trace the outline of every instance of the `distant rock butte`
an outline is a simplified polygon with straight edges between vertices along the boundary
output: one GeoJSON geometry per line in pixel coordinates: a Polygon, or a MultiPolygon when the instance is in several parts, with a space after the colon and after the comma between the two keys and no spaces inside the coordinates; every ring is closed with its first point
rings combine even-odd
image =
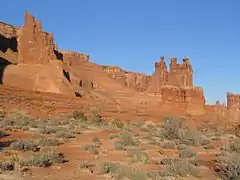
{"type": "Polygon", "coordinates": [[[136,105],[136,109],[154,108],[168,113],[176,110],[182,114],[202,115],[208,112],[214,112],[218,111],[225,112],[232,112],[235,118],[239,117],[238,113],[240,109],[240,95],[236,95],[229,93],[227,95],[227,106],[218,103],[215,105],[205,105],[205,99],[202,87],[195,87],[193,81],[193,70],[188,58],[184,58],[182,63],[178,63],[176,58],[171,58],[170,69],[168,73],[166,62],[163,56],[159,61],[155,63],[155,72],[151,75],[146,75],[142,73],[133,72],[129,72],[115,66],[99,65],[89,61],[89,55],[81,53],[63,50],[59,50],[57,45],[54,41],[54,37],[52,33],[44,32],[40,20],[36,20],[29,11],[25,15],[25,19],[23,27],[15,27],[6,23],[0,22],[0,84],[9,85],[28,90],[58,93],[74,96],[83,96],[94,95],[101,99],[115,101],[119,106],[123,104],[131,106],[136,105]]]}

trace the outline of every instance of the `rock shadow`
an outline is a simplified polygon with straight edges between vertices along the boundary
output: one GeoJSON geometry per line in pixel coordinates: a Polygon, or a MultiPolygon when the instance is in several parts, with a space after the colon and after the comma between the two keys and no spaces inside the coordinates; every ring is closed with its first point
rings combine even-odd
{"type": "Polygon", "coordinates": [[[17,52],[18,51],[17,48],[17,41],[16,37],[13,37],[9,39],[10,38],[7,38],[1,34],[0,35],[0,52],[1,50],[4,54],[8,49],[9,47],[13,52],[17,52]]]}
{"type": "Polygon", "coordinates": [[[0,58],[0,84],[3,84],[3,80],[4,72],[5,68],[9,65],[12,64],[12,63],[5,59],[1,57],[0,58]]]}

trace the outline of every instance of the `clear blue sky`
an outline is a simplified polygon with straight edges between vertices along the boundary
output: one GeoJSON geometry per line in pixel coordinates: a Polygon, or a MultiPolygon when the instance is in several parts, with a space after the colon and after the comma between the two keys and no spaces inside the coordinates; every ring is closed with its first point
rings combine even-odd
{"type": "Polygon", "coordinates": [[[217,100],[225,101],[226,92],[240,92],[240,86],[239,82],[240,72],[240,0],[21,0],[1,1],[0,21],[2,21],[16,25],[22,25],[24,12],[29,10],[38,18],[42,21],[44,30],[49,31],[54,33],[55,40],[61,49],[72,50],[90,54],[92,61],[102,64],[110,64],[117,65],[127,70],[144,72],[150,75],[154,69],[154,63],[163,55],[167,58],[174,56],[181,58],[184,56],[189,56],[194,69],[194,78],[195,84],[203,87],[206,99],[208,103],[213,103],[217,100]]]}

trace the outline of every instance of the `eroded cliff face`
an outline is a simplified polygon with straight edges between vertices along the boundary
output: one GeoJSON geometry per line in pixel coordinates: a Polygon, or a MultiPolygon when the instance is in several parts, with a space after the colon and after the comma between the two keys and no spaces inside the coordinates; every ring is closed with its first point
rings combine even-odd
{"type": "Polygon", "coordinates": [[[40,20],[35,20],[35,18],[29,13],[25,13],[25,21],[24,25],[18,32],[18,63],[33,64],[45,64],[49,63],[50,60],[58,59],[57,58],[54,52],[54,47],[55,47],[52,33],[49,33],[43,32],[42,27],[40,20]]]}
{"type": "Polygon", "coordinates": [[[240,94],[228,93],[227,94],[227,107],[229,118],[234,121],[239,120],[240,118],[240,94]]]}
{"type": "Polygon", "coordinates": [[[142,73],[131,72],[125,71],[120,68],[116,66],[101,65],[102,69],[107,75],[113,79],[117,80],[119,82],[123,85],[129,88],[137,91],[144,92],[147,88],[151,77],[146,75],[142,73]]]}
{"type": "Polygon", "coordinates": [[[56,53],[55,46],[52,33],[43,32],[41,24],[39,20],[35,20],[31,13],[25,13],[25,17],[24,26],[17,28],[0,22],[0,45],[1,49],[0,58],[0,84],[10,85],[13,86],[28,90],[41,91],[59,93],[63,93],[71,95],[75,94],[69,87],[69,82],[67,82],[64,76],[63,71],[62,62],[57,59],[56,53]]]}
{"type": "Polygon", "coordinates": [[[155,71],[152,76],[148,87],[146,91],[147,93],[151,93],[160,94],[160,100],[166,103],[179,104],[184,107],[186,112],[192,114],[205,114],[204,104],[205,106],[205,100],[203,90],[201,87],[193,87],[193,78],[192,76],[193,72],[192,67],[190,63],[188,58],[183,58],[183,63],[179,64],[177,62],[177,58],[171,58],[170,71],[168,72],[164,57],[161,57],[159,62],[155,62],[155,71]]]}
{"type": "Polygon", "coordinates": [[[118,67],[110,66],[102,66],[103,71],[109,75],[112,78],[117,80],[127,87],[139,91],[144,92],[148,94],[155,94],[160,102],[166,106],[166,104],[170,106],[174,104],[176,108],[180,108],[187,113],[192,114],[205,114],[204,104],[205,106],[205,100],[203,90],[201,87],[193,87],[193,78],[192,76],[193,72],[192,67],[190,63],[188,58],[184,58],[182,63],[177,63],[177,58],[171,58],[170,71],[168,72],[164,57],[161,57],[159,61],[155,63],[155,71],[151,76],[147,76],[143,74],[137,73],[127,72],[118,67]]]}
{"type": "Polygon", "coordinates": [[[79,65],[83,62],[88,62],[89,60],[89,55],[87,54],[80,53],[69,51],[65,51],[61,50],[58,52],[62,54],[62,57],[66,63],[68,63],[70,66],[79,65]]]}

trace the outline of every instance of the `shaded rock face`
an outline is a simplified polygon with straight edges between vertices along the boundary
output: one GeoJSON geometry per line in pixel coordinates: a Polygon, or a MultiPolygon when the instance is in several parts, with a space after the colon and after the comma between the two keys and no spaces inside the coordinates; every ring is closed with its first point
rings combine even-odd
{"type": "Polygon", "coordinates": [[[31,64],[47,64],[51,60],[57,59],[57,58],[54,52],[54,47],[55,47],[52,33],[49,33],[43,32],[41,23],[39,20],[35,20],[35,18],[29,13],[25,13],[25,21],[24,25],[18,32],[18,63],[31,64]]]}
{"type": "Polygon", "coordinates": [[[2,23],[4,22],[0,22],[0,52],[1,50],[4,54],[8,49],[10,49],[14,52],[17,52],[17,32],[16,28],[8,24],[2,23]]]}
{"type": "Polygon", "coordinates": [[[115,79],[123,85],[129,88],[137,91],[144,92],[147,88],[149,83],[150,77],[142,73],[131,72],[125,71],[118,67],[114,66],[103,65],[101,66],[103,71],[108,74],[108,76],[114,79],[115,79]]]}
{"type": "Polygon", "coordinates": [[[233,120],[239,120],[240,116],[240,94],[227,93],[227,107],[229,118],[231,118],[233,120]]]}

